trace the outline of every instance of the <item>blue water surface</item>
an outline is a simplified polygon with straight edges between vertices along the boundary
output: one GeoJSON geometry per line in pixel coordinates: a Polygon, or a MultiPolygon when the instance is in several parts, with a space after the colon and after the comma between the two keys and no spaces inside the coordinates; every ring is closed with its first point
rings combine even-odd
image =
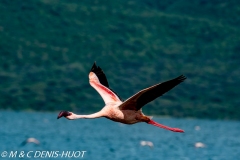
{"type": "Polygon", "coordinates": [[[0,154],[5,152],[6,157],[0,155],[0,159],[62,159],[109,160],[161,160],[235,160],[240,159],[240,122],[236,121],[202,120],[188,119],[154,118],[154,120],[162,124],[183,129],[186,133],[177,133],[162,129],[145,123],[141,123],[132,125],[126,125],[114,122],[104,118],[94,119],[68,120],[64,118],[57,120],[57,113],[20,112],[6,111],[0,111],[0,154]],[[21,143],[29,137],[34,137],[40,141],[40,145],[36,145],[32,143],[21,145],[21,143]],[[141,146],[140,141],[151,141],[154,145],[153,149],[147,146],[141,146]],[[44,153],[41,158],[39,153],[45,152],[56,152],[57,156],[51,155],[47,157],[44,153]],[[194,144],[201,141],[206,146],[202,148],[196,148],[194,144]],[[17,152],[16,157],[9,157],[11,152],[17,152]],[[83,154],[82,150],[87,152],[80,156],[79,153],[83,154]],[[22,151],[23,156],[19,156],[22,151]],[[197,125],[200,129],[196,129],[197,125]],[[30,151],[29,156],[26,155],[30,151]]]}

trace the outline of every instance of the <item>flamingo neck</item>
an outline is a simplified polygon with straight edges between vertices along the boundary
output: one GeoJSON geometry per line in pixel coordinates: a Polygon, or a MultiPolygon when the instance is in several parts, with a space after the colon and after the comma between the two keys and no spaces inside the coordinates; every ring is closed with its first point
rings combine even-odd
{"type": "Polygon", "coordinates": [[[172,128],[158,123],[152,120],[151,120],[148,122],[147,123],[161,128],[175,132],[185,132],[181,129],[177,128],[172,128]]]}
{"type": "Polygon", "coordinates": [[[72,119],[84,119],[82,118],[87,119],[91,119],[103,117],[103,114],[101,112],[97,112],[92,114],[86,115],[80,115],[74,114],[72,117],[72,119]]]}

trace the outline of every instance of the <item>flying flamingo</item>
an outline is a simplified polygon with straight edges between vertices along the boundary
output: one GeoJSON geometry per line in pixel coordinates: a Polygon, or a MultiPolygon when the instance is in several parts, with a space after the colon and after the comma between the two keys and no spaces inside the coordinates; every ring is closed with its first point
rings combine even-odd
{"type": "Polygon", "coordinates": [[[65,117],[70,120],[85,118],[93,119],[94,118],[104,117],[109,119],[113,121],[120,122],[126,124],[134,124],[140,122],[145,122],[152,125],[165,129],[175,132],[184,132],[182,129],[165,126],[154,121],[149,116],[145,116],[142,112],[142,107],[153,100],[167,92],[182,82],[187,78],[182,75],[174,79],[161,83],[152,86],[148,88],[142,90],[137,93],[129,98],[125,101],[121,101],[121,100],[117,94],[109,88],[109,85],[106,77],[102,69],[94,63],[90,71],[89,76],[89,80],[90,84],[101,96],[105,102],[105,106],[98,112],[88,115],[78,115],[72,112],[66,111],[61,111],[57,118],[65,117]]]}

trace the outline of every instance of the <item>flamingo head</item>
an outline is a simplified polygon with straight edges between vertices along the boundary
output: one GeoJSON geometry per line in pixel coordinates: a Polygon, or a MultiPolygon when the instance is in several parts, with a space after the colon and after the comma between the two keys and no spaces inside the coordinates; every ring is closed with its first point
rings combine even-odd
{"type": "Polygon", "coordinates": [[[58,119],[62,117],[64,117],[68,119],[72,119],[69,117],[74,113],[67,111],[61,111],[58,115],[57,119],[58,119]]]}

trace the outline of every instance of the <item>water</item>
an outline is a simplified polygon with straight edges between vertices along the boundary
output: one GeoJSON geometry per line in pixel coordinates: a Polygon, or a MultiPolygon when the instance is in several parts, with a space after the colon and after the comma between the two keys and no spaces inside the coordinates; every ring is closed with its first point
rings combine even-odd
{"type": "Polygon", "coordinates": [[[233,160],[240,159],[240,122],[236,121],[191,120],[189,119],[154,118],[154,120],[163,124],[184,129],[186,133],[176,133],[162,129],[143,123],[132,125],[126,125],[114,122],[103,118],[91,120],[85,119],[70,121],[63,118],[58,120],[56,118],[58,113],[40,113],[16,112],[0,111],[0,154],[6,150],[9,157],[10,151],[17,151],[17,158],[4,158],[0,155],[0,159],[62,159],[110,160],[138,160],[140,159],[147,160],[233,160]],[[44,156],[40,158],[38,153],[35,158],[36,151],[40,152],[45,151],[53,152],[58,151],[59,155],[55,158],[53,157],[49,158],[44,156]],[[38,146],[34,144],[28,144],[24,146],[19,145],[28,137],[33,137],[39,140],[41,144],[38,146]],[[141,140],[151,141],[154,145],[153,150],[149,147],[140,145],[141,140]],[[205,144],[206,148],[195,148],[194,145],[197,141],[205,144]],[[75,157],[69,158],[61,152],[68,153],[77,153],[75,157]],[[19,158],[19,152],[24,151],[24,158],[19,158]],[[83,157],[79,156],[80,151],[86,151],[83,157]],[[34,151],[29,154],[32,158],[27,158],[26,155],[29,151],[34,151]],[[194,126],[199,126],[201,130],[196,130],[194,126]]]}

